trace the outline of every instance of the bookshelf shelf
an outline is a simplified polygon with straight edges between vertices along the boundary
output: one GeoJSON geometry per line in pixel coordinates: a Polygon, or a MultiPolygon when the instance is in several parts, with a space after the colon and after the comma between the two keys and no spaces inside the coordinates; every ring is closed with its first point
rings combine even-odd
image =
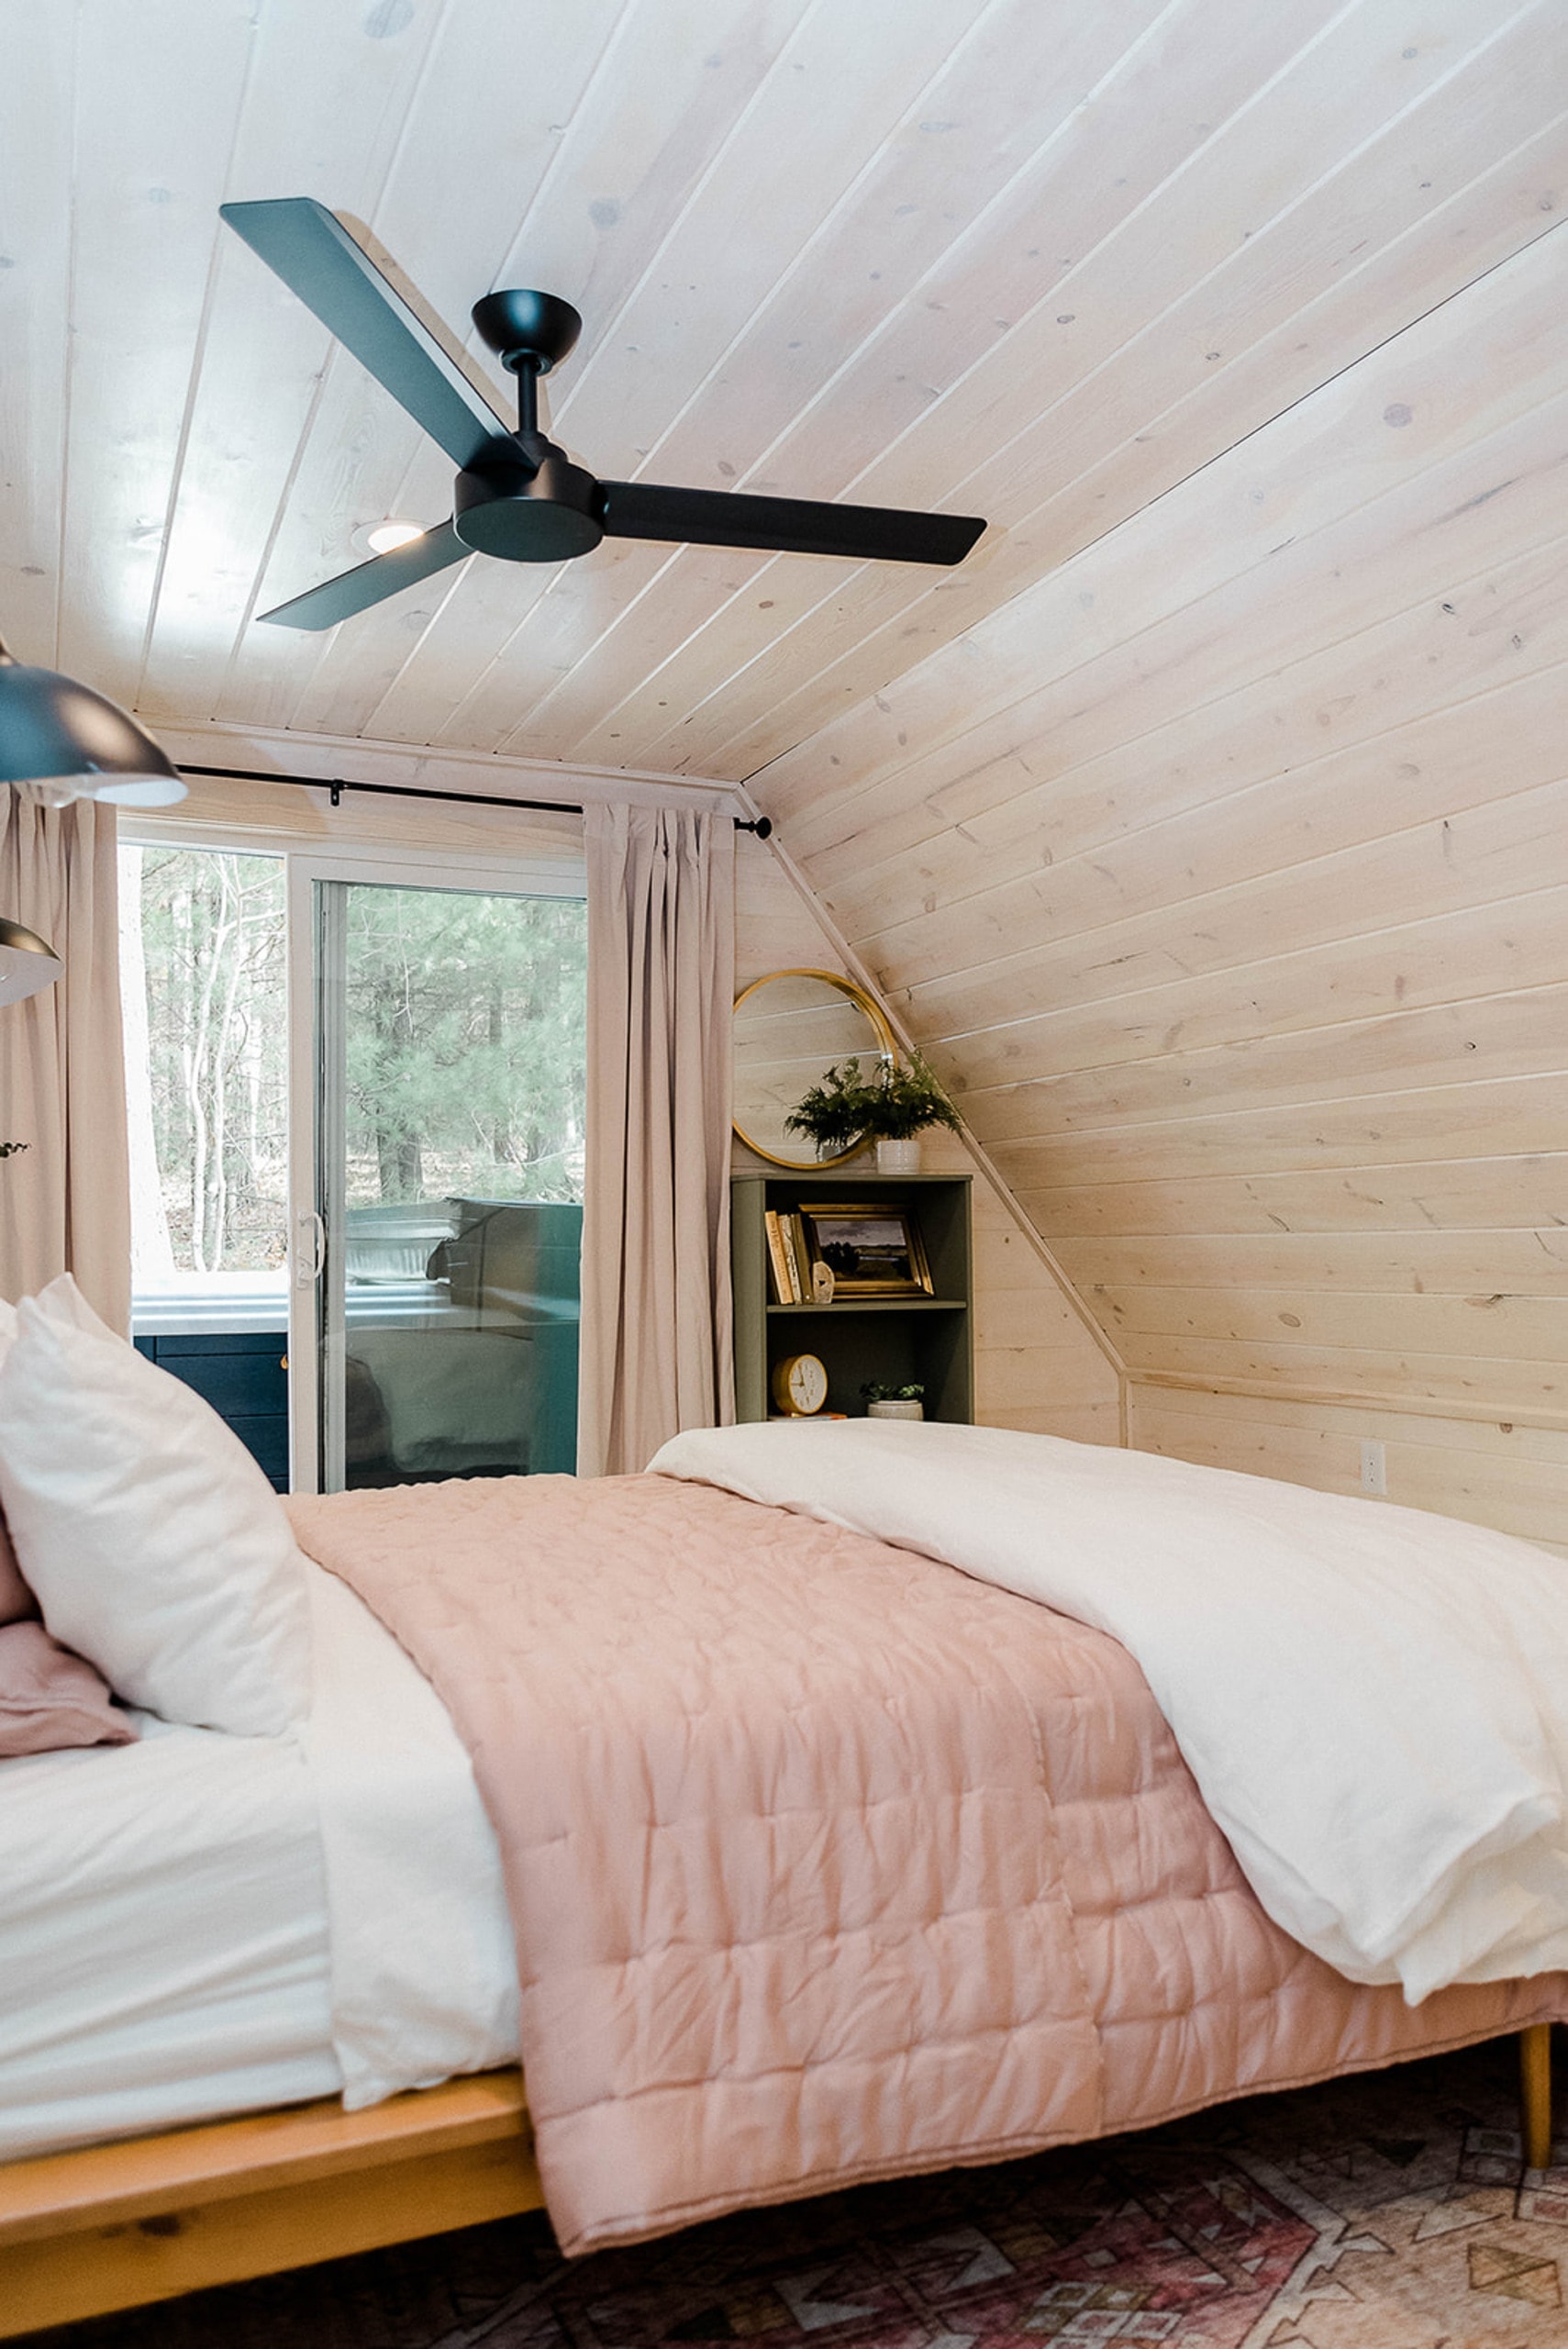
{"type": "Polygon", "coordinates": [[[966,1422],[973,1417],[971,1297],[970,1179],[966,1176],[919,1175],[895,1178],[840,1171],[826,1174],[741,1174],[733,1178],[731,1239],[737,1415],[741,1421],[761,1421],[774,1414],[768,1389],[772,1370],[782,1356],[803,1350],[817,1353],[828,1371],[828,1411],[863,1416],[862,1383],[922,1383],[927,1418],[966,1422]],[[851,1198],[903,1208],[917,1220],[937,1293],[933,1296],[779,1303],[770,1300],[765,1213],[787,1213],[851,1198]]]}
{"type": "Polygon", "coordinates": [[[962,1299],[925,1297],[892,1299],[842,1299],[826,1305],[814,1302],[781,1304],[769,1301],[765,1310],[769,1316],[818,1316],[840,1319],[852,1315],[965,1312],[970,1308],[962,1299]]]}

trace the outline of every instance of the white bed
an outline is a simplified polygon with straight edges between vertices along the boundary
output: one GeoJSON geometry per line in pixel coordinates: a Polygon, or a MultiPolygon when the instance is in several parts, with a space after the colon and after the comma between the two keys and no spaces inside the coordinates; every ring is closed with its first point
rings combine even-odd
{"type": "Polygon", "coordinates": [[[310,1566],[316,1693],[304,1735],[244,1739],[140,1716],[139,1743],[0,1761],[0,2160],[339,2092],[354,2107],[391,2091],[516,2061],[516,1962],[495,1844],[464,1752],[444,1709],[413,1664],[350,1591],[310,1566]]]}
{"type": "MultiPolygon", "coordinates": [[[[9,2163],[10,2210],[0,2205],[0,2335],[538,2206],[542,2191],[517,2070],[517,1959],[496,1844],[457,1733],[428,1682],[350,1590],[289,1548],[284,1563],[305,1573],[312,1664],[294,1684],[295,1733],[252,1738],[146,1720],[141,1744],[0,1763],[0,2159],[9,2163]],[[218,2117],[339,2095],[347,2107],[224,2122],[218,2117]],[[429,2087],[381,2114],[358,2110],[400,2088],[429,2087]]],[[[789,1464],[790,1489],[756,1497],[847,1525],[875,1502],[874,1531],[1086,1620],[1144,1596],[1153,1611],[1153,1670],[1215,1678],[1216,1626],[1268,1605],[1272,1579],[1290,1597],[1296,1552],[1271,1553],[1267,1512],[1322,1511],[1323,1497],[1184,1469],[1199,1516],[1237,1485],[1240,1524],[1226,1538],[1177,1508],[1171,1464],[1033,1441],[1057,1475],[1051,1495],[1010,1491],[999,1455],[1023,1443],[983,1430],[887,1431],[851,1422],[807,1436],[764,1428],[684,1438],[660,1461],[669,1473],[740,1490],[789,1464]],[[1121,1485],[1159,1484],[1160,1508],[1130,1528],[1080,1517],[1117,1460],[1121,1485]],[[982,1470],[984,1511],[946,1476],[939,1436],[982,1470]],[[1236,1595],[1214,1586],[1231,1564],[1241,1579],[1236,1595]],[[1048,1572],[1084,1587],[1032,1587],[1048,1572]],[[990,1547],[971,1554],[983,1519],[990,1547]]],[[[1551,2147],[1549,2021],[1562,2012],[1561,1984],[1508,1984],[1493,2009],[1458,2031],[1525,2030],[1529,2160],[1544,2167],[1551,2147]]],[[[1310,1620],[1328,1637],[1346,1618],[1321,1604],[1321,1586],[1354,1569],[1358,1529],[1392,1542],[1406,1513],[1382,1512],[1311,1536],[1310,1620]]],[[[1556,1687],[1563,1655],[1559,1571],[1551,1564],[1548,1630],[1525,1653],[1556,1687]]],[[[246,1632],[254,1621],[228,1573],[215,1586],[211,1560],[235,1553],[208,1541],[195,1555],[202,1598],[219,1588],[246,1632]]],[[[1467,1587],[1462,1622],[1492,1621],[1506,1579],[1540,1569],[1499,1554],[1479,1607],[1467,1587]]],[[[424,1592],[433,1549],[454,1537],[428,1528],[405,1588],[424,1592]]],[[[1439,1520],[1405,1528],[1422,1558],[1441,1548],[1439,1520]]],[[[1293,1627],[1284,1667],[1295,1675],[1307,1647],[1293,1627]]],[[[1487,1553],[1501,1539],[1451,1527],[1487,1553]]],[[[1187,1687],[1177,1674],[1170,1714],[1182,1711],[1187,1687]]],[[[1370,2040],[1355,2062],[1389,2061],[1370,2040]]],[[[1400,1626],[1399,1663],[1418,1652],[1400,1626]]],[[[1282,1799],[1307,1774],[1283,1773],[1282,1799]]]]}

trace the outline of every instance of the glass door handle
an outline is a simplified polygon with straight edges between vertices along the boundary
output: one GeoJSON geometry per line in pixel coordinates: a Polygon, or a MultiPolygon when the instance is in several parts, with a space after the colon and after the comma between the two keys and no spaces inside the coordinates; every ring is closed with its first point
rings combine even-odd
{"type": "Polygon", "coordinates": [[[295,1286],[302,1290],[312,1288],[324,1269],[326,1252],[326,1230],[322,1216],[313,1209],[301,1209],[295,1216],[294,1259],[295,1286]]]}

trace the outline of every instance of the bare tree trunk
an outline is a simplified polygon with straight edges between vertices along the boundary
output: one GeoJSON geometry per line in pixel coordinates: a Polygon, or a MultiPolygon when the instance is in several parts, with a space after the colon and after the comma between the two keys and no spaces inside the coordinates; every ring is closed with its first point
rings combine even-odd
{"type": "Polygon", "coordinates": [[[197,894],[193,888],[190,897],[190,961],[195,988],[194,1000],[189,1009],[182,1057],[192,1137],[189,1179],[191,1211],[191,1256],[194,1268],[206,1271],[207,1125],[205,1099],[206,1033],[210,1013],[212,967],[209,960],[204,970],[198,959],[198,942],[205,942],[197,894]]]}
{"type": "Polygon", "coordinates": [[[211,924],[202,940],[195,1028],[188,1057],[187,1087],[193,1119],[192,1208],[193,1211],[192,1254],[196,1269],[211,1272],[219,1268],[223,1242],[222,1168],[215,1166],[214,1147],[221,1149],[223,1118],[221,1055],[221,1032],[228,991],[220,996],[220,983],[228,976],[228,964],[233,932],[234,858],[221,855],[212,858],[210,871],[218,889],[217,906],[210,907],[211,924]]]}
{"type": "Polygon", "coordinates": [[[127,1097],[132,1214],[133,1283],[170,1279],[174,1270],[173,1252],[161,1183],[153,1114],[150,1041],[142,912],[142,849],[128,845],[121,848],[120,900],[121,985],[127,1072],[127,1097]]]}
{"type": "MultiPolygon", "coordinates": [[[[494,1163],[499,1167],[508,1164],[517,1156],[512,1130],[512,1117],[509,1106],[496,1116],[491,1139],[491,1152],[494,1163]]],[[[498,981],[490,987],[487,1013],[487,1031],[489,1042],[498,1049],[505,1041],[505,1012],[501,988],[498,981]]]]}
{"type": "Polygon", "coordinates": [[[209,1080],[212,1107],[211,1130],[209,1270],[220,1270],[228,1248],[229,1212],[228,1131],[229,1128],[230,1043],[243,963],[243,918],[237,863],[231,856],[216,859],[220,874],[222,921],[213,943],[212,963],[219,983],[219,1005],[211,1032],[209,1080]]]}
{"type": "MultiPolygon", "coordinates": [[[[420,1198],[424,1189],[421,1136],[408,1129],[394,1100],[378,1099],[373,1106],[379,1186],[382,1199],[388,1202],[420,1198]]],[[[413,988],[414,970],[405,951],[397,986],[374,987],[372,999],[372,1019],[382,1051],[380,1058],[382,1067],[392,1070],[414,1052],[417,1025],[413,988]]]]}

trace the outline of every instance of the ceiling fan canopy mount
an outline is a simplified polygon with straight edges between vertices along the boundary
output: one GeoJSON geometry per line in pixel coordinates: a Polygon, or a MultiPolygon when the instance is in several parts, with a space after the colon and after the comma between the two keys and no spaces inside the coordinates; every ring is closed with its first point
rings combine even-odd
{"type": "Polygon", "coordinates": [[[560,297],[532,289],[500,290],[484,295],[472,306],[472,318],[483,340],[508,372],[517,373],[526,369],[542,375],[569,355],[580,337],[583,321],[575,308],[560,297]]]}
{"type": "Polygon", "coordinates": [[[518,423],[511,428],[332,212],[311,198],[225,204],[221,217],[450,457],[458,470],[452,518],[268,612],[261,619],[311,631],[329,628],[477,551],[517,562],[556,562],[591,552],[606,536],[823,555],[856,562],[888,560],[949,566],[963,560],[986,527],[975,518],[598,479],[539,429],[538,381],[573,350],[583,323],[571,303],[538,289],[504,289],[483,296],[471,314],[480,335],[518,383],[518,423]]]}

